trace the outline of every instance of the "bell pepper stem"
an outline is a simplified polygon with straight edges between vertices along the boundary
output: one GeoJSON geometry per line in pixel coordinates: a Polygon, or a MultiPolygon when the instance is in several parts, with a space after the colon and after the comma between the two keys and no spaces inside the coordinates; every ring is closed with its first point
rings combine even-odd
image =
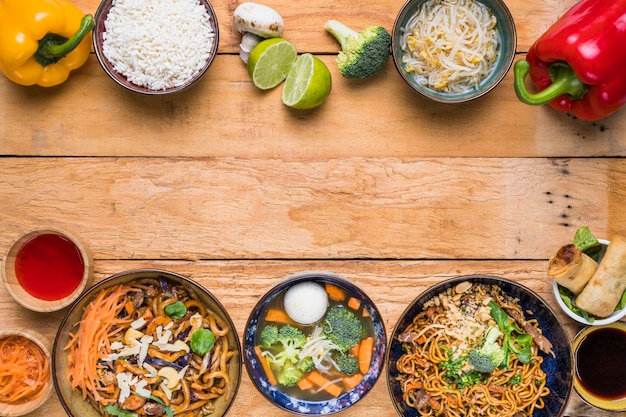
{"type": "Polygon", "coordinates": [[[53,34],[48,34],[39,41],[39,47],[35,55],[36,59],[43,67],[57,62],[76,48],[81,43],[84,37],[94,28],[95,24],[92,14],[87,14],[81,20],[79,29],[68,39],[59,35],[53,34]]]}
{"type": "Polygon", "coordinates": [[[586,86],[576,76],[574,72],[569,65],[559,62],[550,65],[549,70],[552,84],[543,90],[534,94],[529,92],[525,83],[525,79],[530,71],[530,65],[528,61],[520,60],[514,64],[514,85],[515,91],[520,101],[530,105],[540,105],[545,104],[566,93],[571,99],[579,99],[586,93],[586,86]]]}

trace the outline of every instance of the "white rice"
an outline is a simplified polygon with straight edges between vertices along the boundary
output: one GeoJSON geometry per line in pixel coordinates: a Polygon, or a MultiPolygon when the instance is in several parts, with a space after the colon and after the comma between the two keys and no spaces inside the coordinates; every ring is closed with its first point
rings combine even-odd
{"type": "Polygon", "coordinates": [[[114,0],[105,22],[105,31],[103,35],[103,53],[117,72],[123,75],[134,84],[154,90],[163,90],[183,85],[201,71],[209,58],[215,39],[210,17],[205,7],[197,0],[114,0]]]}

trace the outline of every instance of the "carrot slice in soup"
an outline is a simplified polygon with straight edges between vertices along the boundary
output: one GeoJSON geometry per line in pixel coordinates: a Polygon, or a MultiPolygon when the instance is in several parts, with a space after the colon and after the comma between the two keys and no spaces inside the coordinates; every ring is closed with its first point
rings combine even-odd
{"type": "Polygon", "coordinates": [[[358,358],[360,371],[364,374],[368,371],[371,363],[373,352],[373,347],[374,337],[368,337],[363,339],[360,343],[359,353],[358,358]]]}
{"type": "Polygon", "coordinates": [[[261,348],[258,346],[253,347],[257,357],[257,358],[261,364],[265,373],[269,383],[274,386],[278,384],[275,377],[269,365],[269,364],[265,358],[262,354],[261,348]]]}
{"type": "Polygon", "coordinates": [[[346,294],[344,290],[340,288],[335,285],[329,283],[325,283],[325,287],[326,291],[327,292],[330,299],[337,302],[341,302],[345,300],[346,298],[346,294]]]}

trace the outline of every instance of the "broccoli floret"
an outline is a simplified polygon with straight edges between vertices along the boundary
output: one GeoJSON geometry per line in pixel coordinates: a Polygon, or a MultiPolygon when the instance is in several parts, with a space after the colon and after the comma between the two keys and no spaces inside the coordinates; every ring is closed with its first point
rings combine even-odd
{"type": "Polygon", "coordinates": [[[323,332],[329,340],[337,346],[341,352],[345,352],[358,343],[363,338],[363,327],[358,317],[351,311],[341,305],[336,305],[329,310],[324,321],[323,328],[323,332]]]}
{"type": "Polygon", "coordinates": [[[359,33],[340,22],[335,20],[329,20],[324,24],[324,29],[331,34],[340,42],[342,49],[339,53],[337,59],[338,68],[341,74],[347,78],[353,78],[366,79],[372,77],[381,71],[385,66],[390,54],[391,40],[391,36],[387,30],[383,27],[378,25],[368,26],[359,33]]]}
{"type": "Polygon", "coordinates": [[[302,373],[305,373],[310,371],[314,369],[315,368],[315,364],[311,356],[306,356],[298,362],[297,367],[302,373]]]}
{"type": "Polygon", "coordinates": [[[302,377],[304,373],[290,361],[288,359],[280,370],[277,375],[277,380],[278,384],[285,386],[292,386],[296,384],[302,377]]]}
{"type": "Polygon", "coordinates": [[[359,366],[358,359],[353,355],[349,354],[345,355],[346,354],[341,354],[336,358],[336,362],[340,372],[342,372],[349,376],[356,374],[359,370],[359,366]]]}
{"type": "Polygon", "coordinates": [[[501,365],[505,358],[505,350],[495,341],[503,334],[497,327],[493,326],[486,331],[482,346],[478,349],[472,349],[469,354],[469,361],[476,370],[483,373],[491,373],[497,366],[501,365]]]}
{"type": "Polygon", "coordinates": [[[298,382],[302,377],[304,373],[300,366],[299,359],[299,355],[306,342],[306,335],[299,329],[290,325],[284,325],[280,329],[274,325],[268,325],[261,330],[260,341],[262,346],[269,349],[270,354],[266,357],[277,378],[279,384],[287,386],[291,386],[298,382]]]}
{"type": "Polygon", "coordinates": [[[268,347],[278,342],[278,327],[274,325],[266,325],[262,330],[260,336],[260,342],[262,346],[268,347]]]}

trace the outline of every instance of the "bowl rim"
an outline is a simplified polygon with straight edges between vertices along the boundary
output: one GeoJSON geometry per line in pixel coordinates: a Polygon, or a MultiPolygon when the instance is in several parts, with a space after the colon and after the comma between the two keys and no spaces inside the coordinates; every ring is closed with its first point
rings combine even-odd
{"type": "MultiPolygon", "coordinates": [[[[416,84],[409,76],[402,66],[401,59],[398,55],[394,46],[398,40],[398,35],[400,27],[401,21],[405,16],[406,11],[415,3],[422,3],[430,0],[405,0],[395,17],[391,32],[392,40],[391,52],[394,65],[398,73],[406,84],[415,92],[421,96],[438,103],[449,104],[458,104],[473,101],[484,96],[493,90],[499,85],[509,72],[512,66],[516,56],[517,40],[517,28],[511,11],[503,0],[490,0],[498,5],[499,9],[506,16],[506,21],[502,24],[510,27],[511,31],[510,43],[511,47],[511,52],[509,57],[503,58],[501,74],[494,78],[492,82],[484,87],[480,90],[471,95],[462,95],[453,94],[447,97],[442,97],[430,93],[430,89],[426,87],[421,88],[416,86],[416,84]]],[[[477,0],[484,5],[484,0],[477,0]]]]}
{"type": "MultiPolygon", "coordinates": [[[[606,318],[598,318],[593,321],[590,321],[576,314],[566,306],[561,297],[559,291],[559,285],[553,278],[551,284],[553,294],[556,301],[561,310],[569,317],[579,323],[589,326],[602,326],[613,323],[620,320],[626,316],[626,307],[620,310],[614,312],[606,318]]],[[[604,246],[608,246],[611,241],[604,239],[597,239],[604,246]]]]}
{"type": "MultiPolygon", "coordinates": [[[[383,373],[387,342],[387,336],[384,321],[375,303],[355,282],[344,276],[336,273],[324,270],[306,270],[308,271],[297,272],[280,279],[270,286],[259,299],[251,311],[246,322],[243,340],[243,358],[248,375],[254,387],[265,399],[278,408],[293,414],[305,416],[320,415],[329,415],[344,411],[354,405],[369,393],[383,373]],[[256,320],[253,316],[255,312],[259,312],[269,301],[282,292],[288,287],[297,283],[312,280],[334,284],[339,283],[345,288],[361,297],[370,307],[369,311],[375,327],[379,328],[381,335],[375,328],[378,365],[370,365],[370,370],[356,388],[342,395],[336,399],[338,405],[330,409],[323,407],[330,401],[309,401],[299,400],[282,403],[273,398],[255,377],[257,373],[249,358],[253,356],[254,345],[249,340],[254,338],[255,332],[250,330],[252,325],[256,330],[256,320]],[[297,403],[309,407],[306,412],[298,408],[297,403]],[[357,398],[354,395],[354,391],[360,388],[357,398]]],[[[272,391],[276,393],[277,398],[292,399],[275,387],[272,391]]]]}
{"type": "Polygon", "coordinates": [[[2,259],[0,270],[1,270],[2,280],[7,291],[15,301],[24,307],[32,311],[39,312],[52,312],[60,310],[70,305],[82,295],[92,279],[93,267],[92,254],[82,239],[75,234],[59,227],[55,226],[36,226],[23,231],[13,240],[6,250],[2,259]],[[62,237],[68,240],[76,247],[80,254],[83,262],[83,274],[79,284],[72,293],[65,297],[57,300],[42,300],[33,296],[20,286],[14,271],[15,259],[19,250],[28,242],[35,237],[45,234],[54,234],[62,237]]]}
{"type": "MultiPolygon", "coordinates": [[[[137,275],[148,275],[154,277],[162,276],[173,279],[180,280],[203,292],[214,302],[233,333],[233,337],[236,355],[231,359],[230,365],[237,367],[236,371],[239,376],[232,386],[232,394],[225,407],[222,417],[226,416],[231,409],[235,401],[241,384],[242,370],[243,366],[242,361],[242,357],[243,353],[239,335],[230,315],[221,302],[215,297],[211,291],[199,283],[192,279],[177,273],[163,269],[153,268],[138,268],[119,272],[104,278],[95,284],[84,293],[81,296],[70,308],[66,313],[58,326],[52,349],[52,356],[51,365],[52,369],[51,378],[54,384],[54,388],[60,403],[68,416],[75,416],[74,412],[67,405],[59,384],[57,376],[58,371],[57,356],[55,353],[58,349],[62,349],[61,343],[62,331],[68,321],[71,314],[83,301],[94,295],[98,291],[113,285],[113,281],[117,279],[137,275]]],[[[133,280],[133,278],[129,278],[129,282],[133,280]]]]}
{"type": "MultiPolygon", "coordinates": [[[[546,300],[535,291],[518,282],[511,279],[489,274],[469,274],[450,277],[430,286],[413,298],[398,317],[389,338],[389,345],[387,349],[385,361],[388,393],[396,411],[400,417],[404,416],[394,398],[390,365],[393,344],[401,322],[406,316],[421,300],[422,304],[428,300],[422,300],[426,295],[426,293],[431,293],[433,296],[440,293],[447,288],[453,288],[455,285],[464,281],[479,281],[483,280],[503,282],[507,285],[517,288],[522,291],[529,294],[538,299],[545,309],[553,318],[567,340],[567,344],[566,348],[571,366],[567,374],[568,378],[568,386],[565,395],[559,397],[564,401],[557,417],[562,416],[565,411],[571,395],[574,381],[574,358],[573,351],[571,347],[571,339],[562,322],[556,314],[554,310],[546,300]]],[[[549,395],[556,395],[552,393],[549,395]]]]}
{"type": "Polygon", "coordinates": [[[150,96],[155,96],[173,94],[186,90],[197,83],[209,69],[218,54],[219,42],[219,26],[215,10],[210,0],[199,0],[209,14],[214,36],[214,41],[209,51],[209,56],[201,71],[188,80],[183,85],[168,88],[164,90],[154,90],[141,86],[135,84],[127,80],[127,84],[119,78],[127,79],[125,76],[115,71],[112,65],[105,56],[101,46],[100,39],[100,27],[104,25],[110,9],[112,5],[113,0],[101,0],[99,5],[94,14],[95,25],[92,31],[92,42],[94,53],[100,66],[103,70],[114,82],[128,90],[137,93],[150,96]]]}
{"type": "Polygon", "coordinates": [[[50,375],[39,396],[25,403],[15,404],[9,404],[0,402],[0,416],[7,417],[18,417],[32,412],[44,404],[51,396],[53,389],[53,373],[51,367],[51,343],[49,339],[39,332],[33,329],[21,327],[16,328],[0,329],[0,339],[5,337],[14,336],[22,336],[32,341],[40,347],[48,359],[50,371],[50,375]]]}
{"type": "MultiPolygon", "coordinates": [[[[584,402],[595,408],[607,411],[616,412],[626,411],[626,397],[619,400],[603,400],[597,399],[584,388],[578,380],[575,372],[574,381],[574,389],[584,402]],[[613,409],[609,405],[617,405],[613,409]],[[595,404],[594,401],[598,401],[595,404]],[[603,406],[599,404],[605,404],[603,406]]],[[[576,366],[577,351],[580,344],[585,337],[589,334],[604,328],[615,328],[626,332],[626,323],[619,321],[614,322],[599,326],[589,326],[582,329],[577,333],[572,342],[572,349],[574,353],[574,363],[576,366]]]]}

